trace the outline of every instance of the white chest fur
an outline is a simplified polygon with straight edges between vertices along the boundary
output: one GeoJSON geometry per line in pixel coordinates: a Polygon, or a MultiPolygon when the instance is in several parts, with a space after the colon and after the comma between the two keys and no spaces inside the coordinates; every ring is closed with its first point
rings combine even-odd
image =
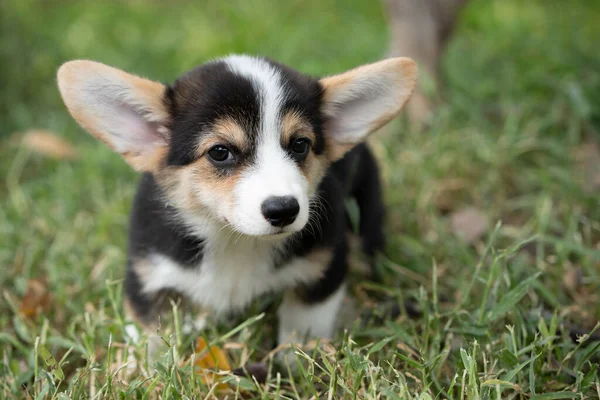
{"type": "Polygon", "coordinates": [[[149,293],[164,289],[172,289],[182,294],[200,306],[209,308],[218,313],[231,310],[239,310],[259,295],[296,286],[301,283],[313,282],[321,277],[326,266],[301,257],[295,258],[278,269],[273,266],[273,244],[254,240],[241,239],[223,242],[207,243],[204,248],[202,260],[197,267],[183,267],[163,255],[155,254],[150,257],[143,281],[144,291],[149,293]]]}

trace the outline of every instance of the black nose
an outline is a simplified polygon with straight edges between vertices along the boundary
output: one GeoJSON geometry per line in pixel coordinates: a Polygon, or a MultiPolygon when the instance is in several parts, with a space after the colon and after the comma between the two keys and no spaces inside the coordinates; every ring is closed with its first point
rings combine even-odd
{"type": "Polygon", "coordinates": [[[268,198],[262,203],[261,208],[262,213],[266,220],[270,221],[270,224],[276,227],[283,227],[293,223],[297,216],[300,208],[298,202],[295,197],[289,196],[273,196],[268,198]]]}

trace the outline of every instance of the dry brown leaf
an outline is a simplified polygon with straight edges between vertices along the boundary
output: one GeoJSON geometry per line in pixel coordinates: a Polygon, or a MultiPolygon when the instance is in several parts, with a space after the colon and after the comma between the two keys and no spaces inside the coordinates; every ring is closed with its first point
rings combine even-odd
{"type": "Polygon", "coordinates": [[[563,275],[563,285],[568,289],[572,291],[578,290],[582,284],[583,280],[583,272],[581,268],[572,266],[568,266],[566,270],[563,275]]]}
{"type": "Polygon", "coordinates": [[[468,181],[460,178],[447,178],[437,182],[433,185],[433,189],[431,194],[432,198],[431,201],[437,209],[443,213],[447,213],[451,212],[459,201],[462,194],[469,185],[468,181]]]}
{"type": "Polygon", "coordinates": [[[39,311],[48,311],[50,306],[50,295],[45,281],[41,279],[33,279],[28,282],[26,292],[20,304],[20,312],[27,318],[34,318],[39,311]]]}
{"type": "MultiPolygon", "coordinates": [[[[195,353],[198,357],[194,360],[194,366],[198,368],[198,372],[205,383],[211,385],[219,380],[219,374],[217,374],[217,369],[221,371],[231,371],[231,368],[224,351],[220,348],[216,346],[211,346],[209,349],[204,338],[200,336],[196,343],[195,353]]],[[[228,390],[229,386],[225,383],[218,383],[216,390],[228,390]]]]}
{"type": "Polygon", "coordinates": [[[489,223],[487,217],[479,210],[473,207],[468,207],[453,213],[450,215],[452,231],[469,243],[472,243],[481,237],[489,229],[489,223]]]}
{"type": "Polygon", "coordinates": [[[30,150],[39,154],[57,159],[68,160],[76,159],[78,155],[74,146],[53,132],[41,129],[34,129],[26,131],[23,135],[22,145],[30,150]]]}

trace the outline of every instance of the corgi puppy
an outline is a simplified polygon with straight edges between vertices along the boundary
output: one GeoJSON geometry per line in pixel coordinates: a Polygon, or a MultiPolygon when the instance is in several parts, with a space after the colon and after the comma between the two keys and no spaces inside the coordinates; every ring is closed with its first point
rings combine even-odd
{"type": "Polygon", "coordinates": [[[96,62],[79,60],[65,63],[58,71],[58,88],[71,115],[85,129],[122,156],[135,169],[143,173],[131,213],[127,270],[125,279],[126,307],[131,316],[150,331],[156,329],[159,313],[172,295],[218,313],[240,310],[259,295],[275,291],[285,291],[279,311],[279,343],[301,336],[332,338],[337,311],[344,297],[344,282],[348,267],[348,248],[346,233],[350,230],[344,200],[352,196],[360,208],[360,232],[364,252],[372,258],[383,245],[383,206],[377,164],[363,140],[397,115],[412,93],[417,77],[416,63],[406,58],[392,58],[319,79],[301,73],[269,59],[243,55],[233,55],[204,64],[182,75],[171,86],[148,80],[96,62]]]}

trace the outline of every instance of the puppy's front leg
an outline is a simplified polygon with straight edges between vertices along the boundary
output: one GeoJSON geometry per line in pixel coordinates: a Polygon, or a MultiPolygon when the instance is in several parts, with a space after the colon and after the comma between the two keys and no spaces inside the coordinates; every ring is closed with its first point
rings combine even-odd
{"type": "MultiPolygon", "coordinates": [[[[279,326],[278,341],[280,345],[292,342],[301,343],[305,337],[333,339],[338,312],[345,297],[346,287],[344,282],[347,270],[347,255],[346,244],[343,242],[329,254],[330,258],[326,261],[313,255],[306,257],[314,262],[325,262],[326,267],[320,279],[308,285],[302,285],[289,292],[285,293],[283,301],[278,312],[279,320],[279,326]]],[[[290,351],[278,353],[285,359],[281,361],[288,361],[290,351]]],[[[287,362],[292,367],[296,364],[287,362]]]]}
{"type": "Polygon", "coordinates": [[[332,293],[324,299],[316,302],[312,302],[309,297],[307,300],[300,290],[287,292],[280,307],[278,312],[279,320],[279,329],[278,340],[280,344],[290,342],[299,342],[306,336],[331,339],[334,334],[334,330],[338,312],[345,296],[345,284],[342,284],[332,293]]]}

